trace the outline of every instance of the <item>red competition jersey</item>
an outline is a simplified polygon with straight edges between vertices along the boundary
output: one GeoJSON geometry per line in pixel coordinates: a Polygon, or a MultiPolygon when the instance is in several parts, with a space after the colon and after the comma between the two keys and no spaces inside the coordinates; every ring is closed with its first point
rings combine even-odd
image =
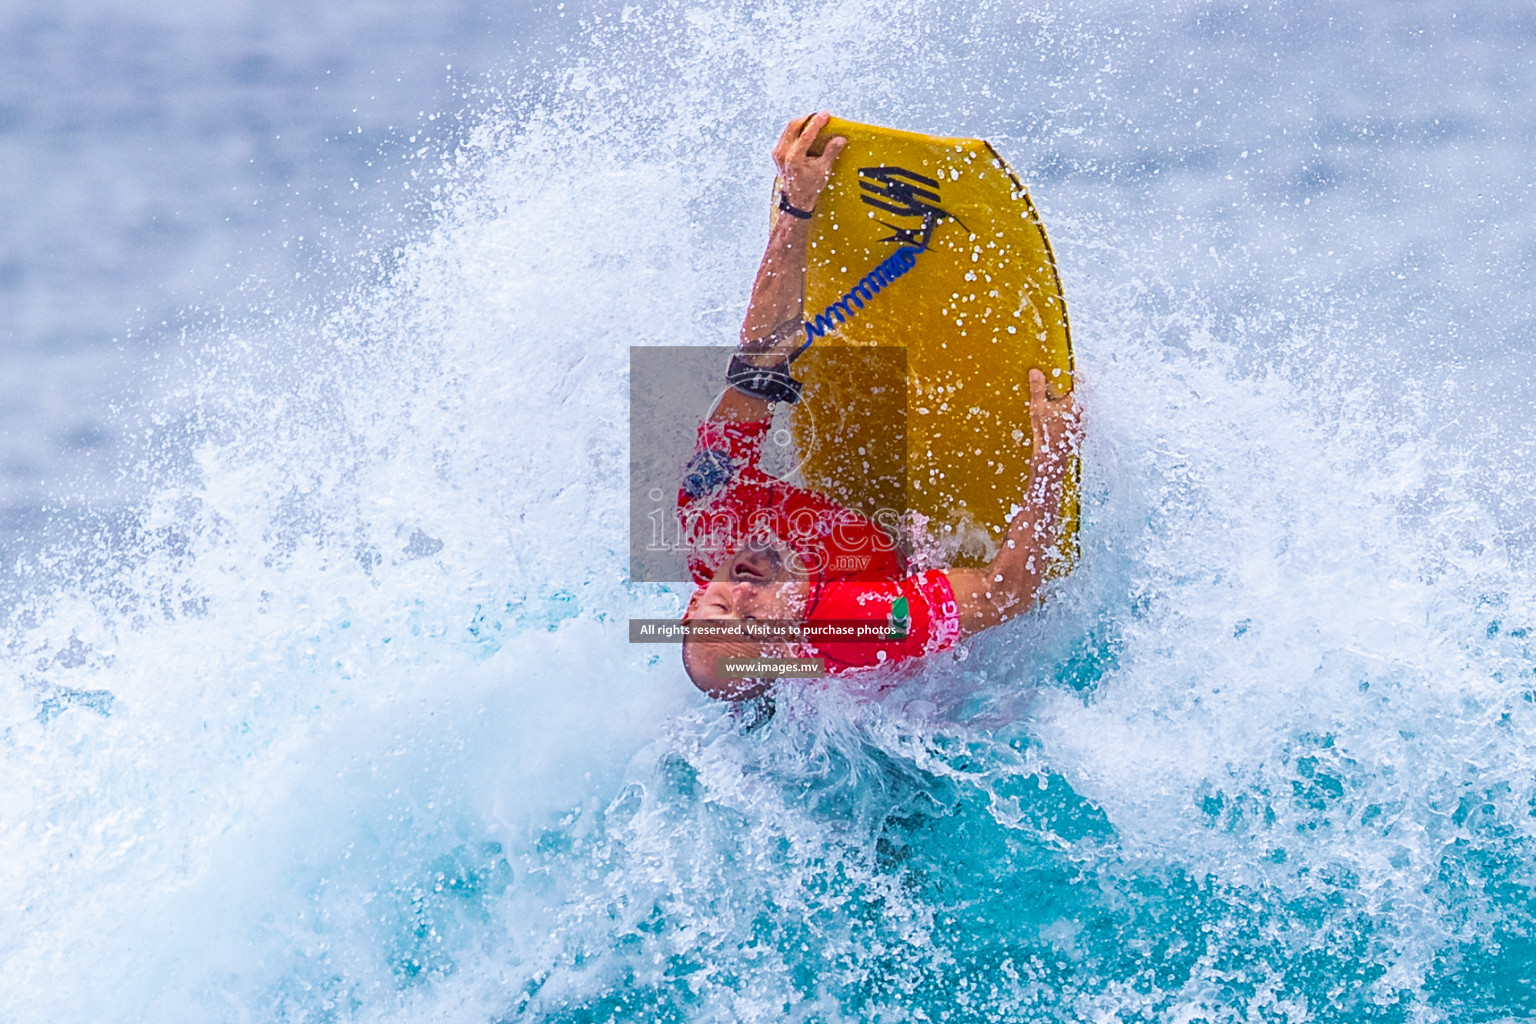
{"type": "Polygon", "coordinates": [[[722,561],[735,554],[747,537],[767,533],[784,540],[804,562],[814,583],[807,623],[854,622],[883,625],[884,629],[860,631],[865,640],[798,645],[797,653],[824,658],[829,672],[835,673],[918,656],[951,647],[959,637],[958,609],[946,574],[934,570],[911,577],[890,533],[860,513],[842,508],[818,493],[796,487],[763,472],[759,464],[769,421],[725,423],[707,420],[700,425],[696,445],[679,492],[678,504],[689,549],[689,570],[699,585],[707,584],[722,561]]]}

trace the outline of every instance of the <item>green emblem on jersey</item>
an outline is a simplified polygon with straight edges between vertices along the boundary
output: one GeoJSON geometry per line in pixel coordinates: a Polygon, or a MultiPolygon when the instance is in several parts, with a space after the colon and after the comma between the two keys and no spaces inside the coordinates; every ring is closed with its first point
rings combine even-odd
{"type": "Polygon", "coordinates": [[[910,629],[911,621],[908,603],[906,597],[900,597],[893,602],[887,621],[888,632],[887,640],[901,640],[905,639],[910,629]]]}

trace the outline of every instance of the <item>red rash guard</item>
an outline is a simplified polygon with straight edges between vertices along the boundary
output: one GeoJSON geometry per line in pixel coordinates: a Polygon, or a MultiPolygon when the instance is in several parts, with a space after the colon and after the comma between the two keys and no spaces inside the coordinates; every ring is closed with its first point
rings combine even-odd
{"type": "Polygon", "coordinates": [[[677,499],[689,548],[689,570],[698,584],[707,584],[722,561],[735,554],[747,537],[765,532],[782,539],[802,558],[814,584],[805,623],[862,623],[886,628],[861,630],[861,640],[796,645],[801,653],[824,658],[829,672],[836,673],[923,655],[951,647],[959,637],[958,609],[946,574],[933,570],[910,577],[890,534],[863,515],[838,506],[820,494],[788,484],[761,471],[759,463],[769,423],[765,420],[739,423],[701,423],[694,452],[677,499]]]}

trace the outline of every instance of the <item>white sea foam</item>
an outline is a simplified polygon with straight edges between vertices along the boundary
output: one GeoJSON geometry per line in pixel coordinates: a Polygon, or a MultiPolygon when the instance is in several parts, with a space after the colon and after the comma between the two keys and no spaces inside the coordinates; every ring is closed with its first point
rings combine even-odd
{"type": "MultiPolygon", "coordinates": [[[[481,127],[434,172],[411,180],[439,218],[430,237],[378,251],[381,270],[311,314],[270,323],[240,318],[189,342],[194,374],[166,406],[162,488],[131,529],[40,562],[8,635],[1,849],[7,1017],[23,1020],[476,1020],[659,1016],[662,1003],[699,1020],[856,1019],[942,1005],[1021,1016],[1314,1014],[1326,990],[1287,973],[1301,952],[1344,949],[1385,973],[1349,989],[1384,1001],[1424,987],[1438,956],[1508,909],[1446,874],[1453,844],[1528,841],[1532,738],[1528,468],[1482,439],[1529,443],[1528,427],[1468,398],[1479,328],[1428,327],[1414,318],[1451,300],[1435,279],[1389,284],[1443,228],[1398,215],[1412,178],[1387,159],[1443,150],[1334,139],[1332,179],[1306,171],[1321,137],[1352,117],[1339,99],[1294,142],[1286,70],[1332,68],[1327,53],[1252,66],[1293,36],[1282,15],[1253,15],[1231,39],[1198,8],[1170,8],[1171,29],[1116,7],[1087,13],[851,3],[614,12],[554,67],[480,103],[481,127]],[[817,105],[860,119],[991,136],[1033,184],[1064,273],[1088,418],[1082,563],[1039,614],[861,692],[786,693],[765,725],[694,695],[669,648],[625,645],[624,618],[676,613],[679,591],[626,585],[626,346],[729,339],[764,229],[765,148],[786,113],[817,105]],[[1160,981],[1112,959],[1166,935],[1205,951],[1160,981]],[[1030,952],[991,965],[953,920],[1030,952]],[[1153,887],[1192,878],[1184,932],[1153,887]],[[1232,987],[1244,954],[1257,992],[1232,987]]],[[[1501,113],[1453,91],[1465,117],[1497,126],[1501,113]]]]}

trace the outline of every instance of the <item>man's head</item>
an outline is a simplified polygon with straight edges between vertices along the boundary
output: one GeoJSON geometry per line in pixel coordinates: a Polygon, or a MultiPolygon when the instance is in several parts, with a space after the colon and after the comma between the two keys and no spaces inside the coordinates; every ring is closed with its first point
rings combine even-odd
{"type": "MultiPolygon", "coordinates": [[[[696,589],[682,621],[691,623],[726,620],[745,622],[799,622],[804,616],[812,587],[802,561],[790,547],[770,538],[754,538],[722,562],[710,582],[696,589]]],[[[746,639],[716,642],[689,638],[684,641],[682,654],[685,670],[701,691],[720,699],[740,700],[757,696],[767,688],[767,679],[733,678],[723,675],[722,660],[789,656],[789,649],[783,642],[746,639]]]]}

